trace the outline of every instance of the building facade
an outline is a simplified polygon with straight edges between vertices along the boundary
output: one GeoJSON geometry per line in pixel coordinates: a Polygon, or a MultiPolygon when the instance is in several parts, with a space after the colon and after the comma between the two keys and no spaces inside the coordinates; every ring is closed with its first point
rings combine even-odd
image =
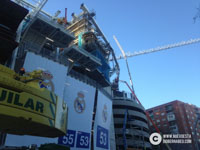
{"type": "Polygon", "coordinates": [[[115,128],[116,148],[118,150],[126,149],[130,149],[134,150],[135,149],[140,150],[144,149],[147,150],[151,150],[151,146],[149,140],[149,130],[146,116],[144,107],[137,103],[134,99],[132,95],[121,91],[114,91],[113,94],[113,108],[114,124],[115,128]]]}
{"type": "MultiPolygon", "coordinates": [[[[198,122],[199,118],[198,116],[200,108],[197,107],[197,106],[185,103],[178,100],[174,100],[174,101],[161,105],[148,109],[147,110],[148,113],[151,118],[156,125],[158,127],[162,134],[189,134],[191,135],[192,143],[190,144],[170,144],[171,148],[174,149],[180,149],[180,148],[184,150],[196,150],[198,145],[198,142],[200,142],[200,130],[198,122]]],[[[154,132],[156,131],[153,125],[149,122],[150,131],[154,132]]],[[[165,145],[159,145],[165,149],[165,145]]]]}
{"type": "MultiPolygon", "coordinates": [[[[114,51],[93,18],[96,14],[90,12],[83,3],[80,7],[82,11],[80,15],[72,14],[72,21],[68,21],[63,17],[58,17],[59,11],[53,16],[41,10],[48,0],[30,2],[22,0],[13,2],[9,0],[0,1],[1,22],[0,31],[0,62],[1,66],[0,71],[1,75],[0,92],[4,90],[19,94],[30,93],[36,97],[30,89],[39,93],[39,98],[34,98],[37,100],[43,97],[40,95],[51,96],[43,99],[45,103],[41,114],[37,113],[37,119],[35,113],[29,113],[33,110],[31,106],[27,109],[14,107],[10,105],[6,105],[6,110],[3,102],[6,96],[0,102],[0,149],[21,149],[22,146],[29,150],[30,145],[40,146],[43,144],[51,143],[68,147],[72,150],[87,149],[110,149],[115,150],[114,124],[113,123],[110,72],[114,75],[115,71],[119,70],[119,66],[115,56],[114,51]],[[9,86],[1,81],[7,81],[4,74],[11,71],[19,72],[22,67],[26,73],[24,77],[35,70],[42,72],[42,77],[33,77],[33,80],[26,80],[26,82],[21,82],[20,78],[15,78],[13,72],[13,78],[9,77],[9,86]],[[57,122],[67,122],[67,130],[64,128],[62,136],[57,134],[51,137],[48,135],[53,132],[47,130],[57,126],[57,122]],[[67,117],[59,112],[59,108],[53,106],[61,106],[63,108],[69,107],[67,117]],[[114,59],[116,67],[109,66],[111,55],[114,59]],[[28,85],[31,81],[37,82],[34,87],[28,85]],[[51,94],[48,94],[40,92],[43,88],[51,94]],[[31,133],[24,133],[24,131],[31,131],[31,133]],[[63,101],[58,101],[59,96],[63,101]],[[51,114],[51,117],[43,114],[51,114]],[[55,121],[61,117],[61,121],[55,121]],[[45,125],[45,130],[41,129],[45,125]],[[52,78],[46,78],[47,75],[52,78]],[[15,26],[15,30],[11,27],[15,26]],[[28,122],[27,126],[24,122],[28,122]],[[7,68],[9,66],[12,70],[7,68]]],[[[19,96],[22,101],[27,99],[19,96]]],[[[24,106],[21,102],[19,106],[24,106]]]]}

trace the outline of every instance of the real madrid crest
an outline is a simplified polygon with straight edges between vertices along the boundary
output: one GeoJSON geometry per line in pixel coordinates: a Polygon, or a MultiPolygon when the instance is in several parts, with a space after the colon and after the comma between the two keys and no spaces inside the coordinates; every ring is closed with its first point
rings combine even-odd
{"type": "Polygon", "coordinates": [[[53,77],[52,73],[50,73],[47,69],[46,71],[40,70],[37,71],[36,69],[35,74],[38,75],[39,75],[42,80],[40,81],[39,82],[39,87],[42,88],[47,88],[47,90],[50,86],[52,92],[54,92],[54,85],[52,81],[53,77]]]}
{"type": "Polygon", "coordinates": [[[104,106],[102,113],[102,118],[104,122],[106,122],[108,117],[107,107],[105,103],[104,106]]]}
{"type": "Polygon", "coordinates": [[[77,113],[82,113],[85,109],[85,105],[84,94],[82,92],[78,92],[77,97],[74,102],[74,108],[77,113]]]}

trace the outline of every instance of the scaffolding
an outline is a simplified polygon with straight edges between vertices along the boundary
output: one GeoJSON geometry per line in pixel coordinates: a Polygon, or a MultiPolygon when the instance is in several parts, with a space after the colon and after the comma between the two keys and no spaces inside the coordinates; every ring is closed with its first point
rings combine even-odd
{"type": "Polygon", "coordinates": [[[67,28],[75,37],[75,40],[70,44],[71,46],[70,48],[64,49],[63,53],[64,57],[70,59],[72,67],[70,67],[81,73],[87,74],[89,77],[97,81],[104,87],[111,85],[109,79],[112,74],[116,72],[119,74],[119,66],[112,48],[108,42],[105,36],[99,27],[94,19],[95,14],[94,12],[90,12],[84,4],[81,4],[81,7],[82,11],[78,16],[74,13],[72,13],[72,20],[67,28]],[[86,60],[84,64],[84,65],[82,65],[76,66],[75,63],[78,62],[83,62],[79,60],[86,57],[84,56],[87,56],[89,61],[94,58],[91,57],[96,57],[96,60],[100,60],[99,64],[98,61],[93,61],[93,65],[91,62],[88,67],[88,64],[86,60]],[[114,66],[113,68],[110,68],[109,63],[109,58],[111,57],[113,58],[114,66]],[[74,52],[79,53],[79,54],[71,56],[72,51],[74,54],[74,52]],[[84,55],[80,56],[81,52],[84,55]],[[87,66],[85,66],[86,62],[87,66]],[[90,57],[88,56],[91,55],[90,57]]]}

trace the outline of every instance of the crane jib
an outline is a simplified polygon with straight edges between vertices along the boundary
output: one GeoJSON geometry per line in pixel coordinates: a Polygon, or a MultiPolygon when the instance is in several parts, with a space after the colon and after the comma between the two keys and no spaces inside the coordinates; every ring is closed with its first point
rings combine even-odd
{"type": "MultiPolygon", "coordinates": [[[[165,50],[171,49],[174,48],[188,45],[198,43],[200,43],[200,38],[196,38],[198,39],[191,39],[187,41],[184,41],[176,43],[163,46],[161,46],[154,48],[144,50],[133,52],[134,53],[128,52],[126,53],[117,57],[118,60],[121,59],[133,57],[135,56],[147,54],[160,51],[165,50]],[[124,56],[125,54],[125,58],[124,56]]],[[[111,58],[110,62],[112,60],[111,58]]]]}

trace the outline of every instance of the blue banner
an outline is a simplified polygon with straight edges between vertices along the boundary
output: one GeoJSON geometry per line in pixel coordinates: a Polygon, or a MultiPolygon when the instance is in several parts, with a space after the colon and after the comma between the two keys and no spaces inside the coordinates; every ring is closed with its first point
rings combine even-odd
{"type": "Polygon", "coordinates": [[[89,148],[90,142],[90,133],[89,133],[78,131],[77,134],[77,138],[76,147],[79,148],[89,148]]]}
{"type": "Polygon", "coordinates": [[[109,138],[108,134],[108,130],[98,125],[97,128],[97,134],[96,147],[105,148],[103,149],[108,149],[108,136],[109,138]]]}
{"type": "Polygon", "coordinates": [[[65,145],[65,146],[74,147],[75,143],[76,133],[76,131],[71,130],[67,130],[67,135],[62,137],[59,137],[58,142],[58,144],[65,145]]]}

